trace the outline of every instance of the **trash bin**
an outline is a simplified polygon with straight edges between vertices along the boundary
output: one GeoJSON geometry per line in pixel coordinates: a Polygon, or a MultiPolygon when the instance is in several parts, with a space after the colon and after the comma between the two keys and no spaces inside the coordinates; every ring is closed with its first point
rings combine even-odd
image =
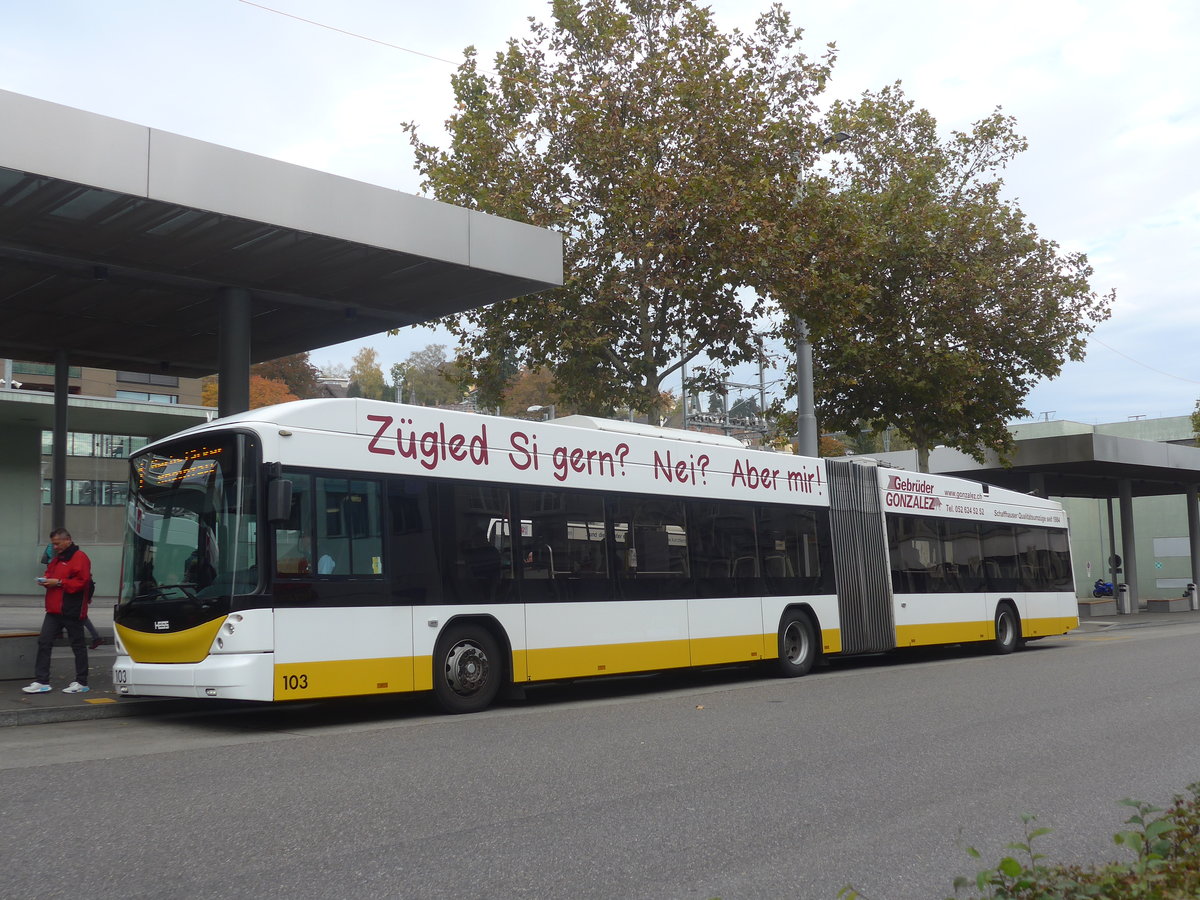
{"type": "Polygon", "coordinates": [[[1132,610],[1129,596],[1128,585],[1124,583],[1121,583],[1116,586],[1116,602],[1118,614],[1125,615],[1131,614],[1132,610]]]}
{"type": "Polygon", "coordinates": [[[1200,599],[1197,595],[1197,586],[1193,583],[1189,583],[1186,588],[1185,595],[1189,601],[1188,607],[1191,611],[1200,609],[1200,599]]]}

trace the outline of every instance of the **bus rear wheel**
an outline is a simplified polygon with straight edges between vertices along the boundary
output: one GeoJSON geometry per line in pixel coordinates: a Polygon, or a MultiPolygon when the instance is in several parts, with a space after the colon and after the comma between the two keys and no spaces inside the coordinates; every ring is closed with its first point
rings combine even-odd
{"type": "Polygon", "coordinates": [[[1013,652],[1020,643],[1020,625],[1015,609],[1010,603],[1002,602],[997,608],[995,620],[995,635],[992,646],[993,652],[997,654],[1007,654],[1013,652]]]}
{"type": "Polygon", "coordinates": [[[434,654],[433,688],[436,701],[444,711],[454,714],[473,713],[487,708],[497,696],[504,670],[499,645],[491,633],[481,626],[470,624],[449,626],[438,640],[434,654]]]}
{"type": "Polygon", "coordinates": [[[807,674],[812,668],[815,662],[818,650],[815,630],[811,617],[797,610],[785,613],[780,625],[778,639],[778,658],[777,667],[779,674],[785,677],[797,677],[807,674]]]}

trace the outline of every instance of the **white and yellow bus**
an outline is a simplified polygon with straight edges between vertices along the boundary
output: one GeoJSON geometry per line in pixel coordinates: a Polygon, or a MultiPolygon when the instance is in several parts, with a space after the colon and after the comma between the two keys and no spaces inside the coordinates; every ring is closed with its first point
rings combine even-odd
{"type": "Polygon", "coordinates": [[[761,661],[787,676],[804,675],[822,654],[859,654],[927,644],[986,642],[1007,653],[1029,639],[1064,633],[1078,625],[1065,513],[1057,503],[968,481],[880,467],[865,459],[813,459],[748,449],[728,438],[574,416],[538,423],[358,399],[298,401],[226,417],[149,445],[133,457],[116,634],[115,685],[124,694],[270,701],[425,691],[452,713],[483,709],[504,689],[537,682],[761,661]]]}

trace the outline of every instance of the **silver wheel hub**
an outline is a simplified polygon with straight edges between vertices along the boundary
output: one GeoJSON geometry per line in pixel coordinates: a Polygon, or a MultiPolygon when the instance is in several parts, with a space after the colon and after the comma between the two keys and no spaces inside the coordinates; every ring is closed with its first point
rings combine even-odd
{"type": "Polygon", "coordinates": [[[461,642],[452,647],[446,657],[445,673],[447,682],[454,692],[463,696],[469,696],[481,690],[487,682],[490,665],[486,655],[478,645],[470,642],[461,642]]]}
{"type": "Polygon", "coordinates": [[[784,636],[784,650],[787,660],[796,665],[808,656],[808,635],[797,623],[791,623],[786,630],[784,636]]]}

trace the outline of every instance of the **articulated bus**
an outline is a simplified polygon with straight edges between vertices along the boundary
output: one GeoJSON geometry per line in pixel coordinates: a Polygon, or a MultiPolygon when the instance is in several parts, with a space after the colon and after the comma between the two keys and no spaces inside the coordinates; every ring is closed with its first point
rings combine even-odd
{"type": "Polygon", "coordinates": [[[539,423],[359,399],[302,400],[225,417],[149,445],[133,456],[116,630],[115,686],[124,694],[274,701],[428,691],[447,712],[471,712],[488,706],[499,694],[531,683],[761,661],[785,676],[805,675],[822,655],[874,653],[921,645],[984,642],[1005,654],[1030,639],[1065,633],[1078,625],[1065,513],[1058,503],[963,480],[886,468],[863,458],[813,459],[746,448],[731,438],[574,416],[539,423]]]}

